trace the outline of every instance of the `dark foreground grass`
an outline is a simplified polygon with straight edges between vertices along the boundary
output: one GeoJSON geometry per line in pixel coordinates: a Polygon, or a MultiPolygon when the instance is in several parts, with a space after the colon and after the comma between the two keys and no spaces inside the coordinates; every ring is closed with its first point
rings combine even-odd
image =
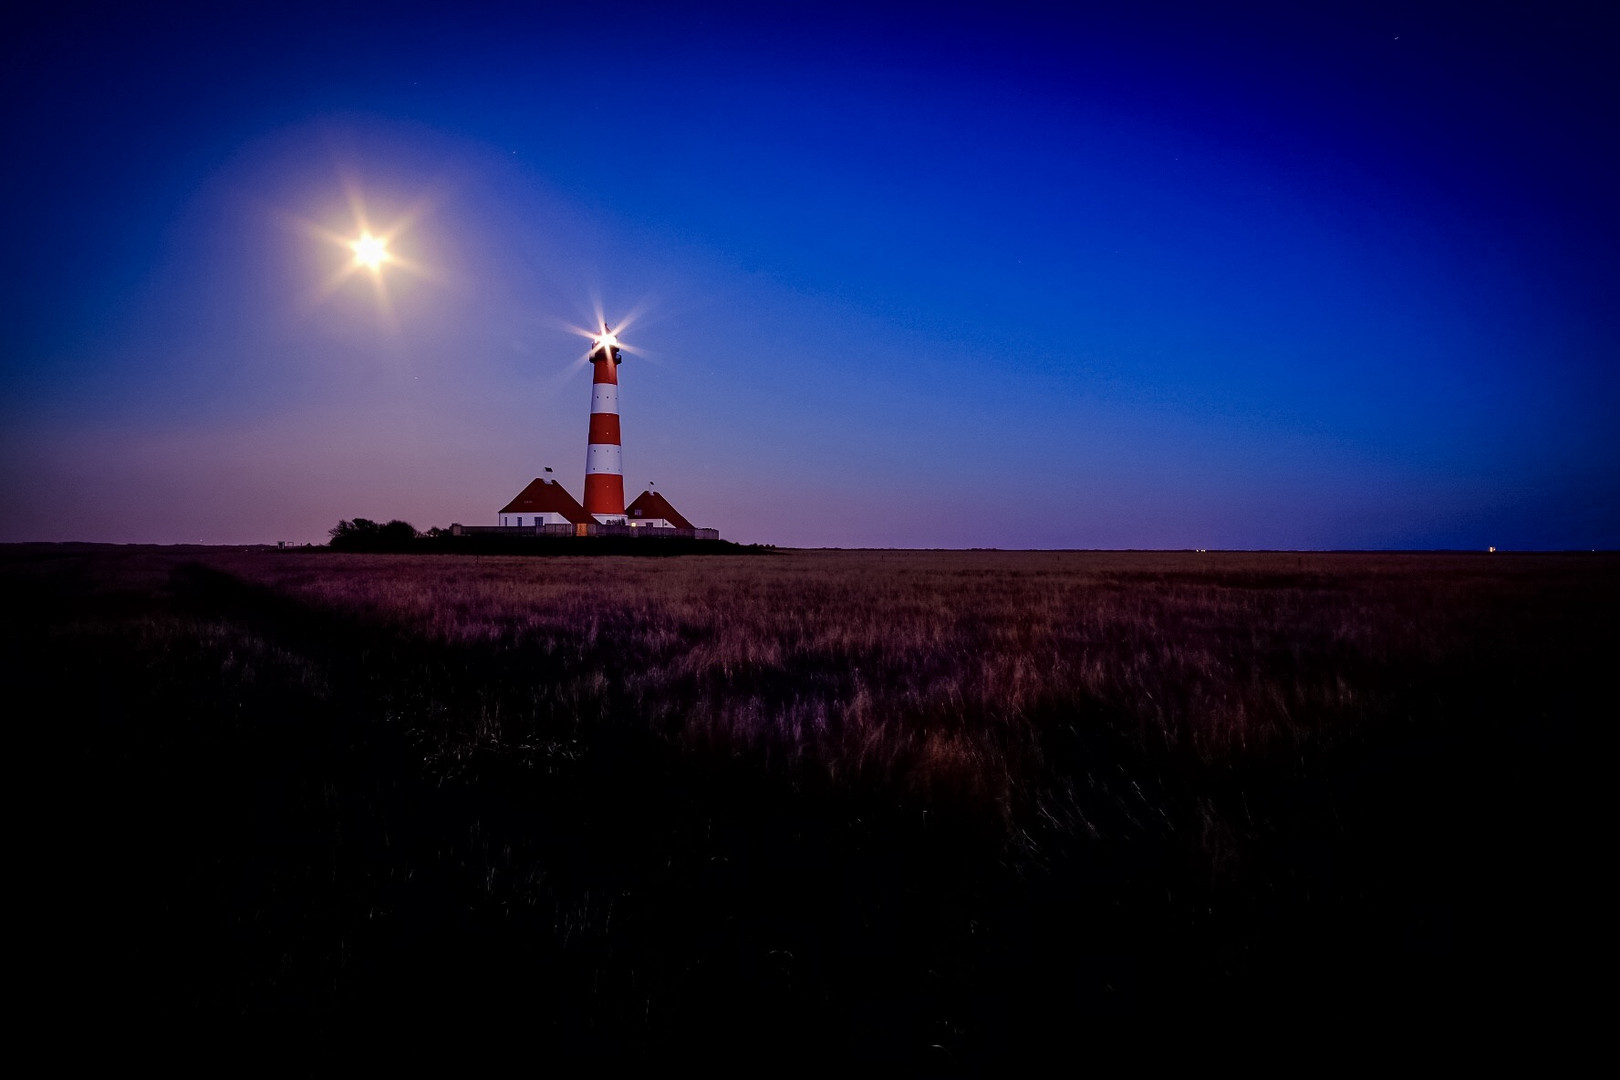
{"type": "Polygon", "coordinates": [[[866,1053],[992,1059],[1017,1048],[1083,1048],[1139,1024],[1170,1034],[1213,1021],[1268,1041],[1305,1023],[1359,1041],[1404,1024],[1426,1032],[1578,1030],[1598,1005],[1586,982],[1607,951],[1597,930],[1606,837],[1600,753],[1613,702],[1620,559],[1602,556],[803,552],[648,560],[12,547],[3,551],[5,661],[27,801],[28,889],[46,949],[38,983],[47,1009],[126,1024],[290,1021],[405,1038],[423,1030],[520,1032],[543,1051],[866,1053]]]}

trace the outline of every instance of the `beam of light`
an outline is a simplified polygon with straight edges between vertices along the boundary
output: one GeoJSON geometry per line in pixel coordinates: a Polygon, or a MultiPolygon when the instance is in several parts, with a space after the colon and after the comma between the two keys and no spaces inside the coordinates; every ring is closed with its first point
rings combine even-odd
{"type": "Polygon", "coordinates": [[[589,365],[589,354],[585,353],[577,356],[564,368],[553,373],[545,379],[541,389],[541,399],[548,400],[553,397],[580,371],[589,365]]]}
{"type": "Polygon", "coordinates": [[[623,337],[625,332],[647,309],[648,303],[644,300],[637,303],[630,312],[618,320],[610,322],[604,314],[604,309],[599,300],[593,302],[596,325],[594,330],[564,322],[557,324],[562,328],[587,340],[590,344],[586,351],[567,369],[570,374],[584,365],[594,353],[609,343],[625,354],[648,360],[656,364],[660,362],[655,355],[640,347],[627,343],[623,337]]]}

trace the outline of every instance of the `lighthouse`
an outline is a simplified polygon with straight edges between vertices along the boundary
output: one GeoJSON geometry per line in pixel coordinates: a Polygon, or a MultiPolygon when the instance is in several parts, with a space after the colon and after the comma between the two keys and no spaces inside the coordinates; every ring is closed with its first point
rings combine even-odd
{"type": "Polygon", "coordinates": [[[617,398],[618,386],[617,369],[622,359],[618,341],[604,321],[601,335],[595,339],[590,357],[593,370],[592,390],[583,506],[586,513],[602,524],[625,524],[625,511],[620,424],[617,398]]]}
{"type": "Polygon", "coordinates": [[[592,335],[588,357],[593,369],[583,506],[572,498],[548,468],[497,512],[497,526],[451,525],[453,536],[498,535],[676,538],[699,540],[719,540],[719,530],[696,527],[650,485],[627,506],[625,498],[618,399],[618,367],[622,360],[621,344],[605,320],[599,320],[600,334],[592,335]]]}

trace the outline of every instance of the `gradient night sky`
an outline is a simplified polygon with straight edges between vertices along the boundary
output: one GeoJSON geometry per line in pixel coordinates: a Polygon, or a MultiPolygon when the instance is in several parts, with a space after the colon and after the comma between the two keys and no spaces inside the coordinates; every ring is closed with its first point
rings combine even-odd
{"type": "Polygon", "coordinates": [[[577,496],[582,490],[590,373],[577,364],[595,301],[642,352],[621,369],[627,493],[654,480],[684,514],[732,539],[803,547],[1620,547],[1620,161],[1616,38],[1600,5],[1082,5],[1062,15],[1013,3],[838,9],[824,5],[515,5],[426,14],[406,6],[266,5],[259,11],[47,3],[4,16],[4,289],[0,310],[0,539],[219,543],[320,540],[340,517],[493,524],[495,511],[548,464],[577,496]],[[364,272],[320,294],[350,254],[314,231],[357,232],[351,191],[376,229],[410,218],[393,247],[431,274],[385,271],[392,322],[364,272]]]}

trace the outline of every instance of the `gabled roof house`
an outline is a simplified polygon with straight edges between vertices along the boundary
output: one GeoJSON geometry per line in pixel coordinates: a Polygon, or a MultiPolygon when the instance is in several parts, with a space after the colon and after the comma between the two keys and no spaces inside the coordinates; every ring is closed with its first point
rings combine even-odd
{"type": "Polygon", "coordinates": [[[662,494],[648,490],[641,493],[625,510],[627,524],[633,527],[676,528],[690,531],[695,527],[675,509],[662,494]]]}
{"type": "Polygon", "coordinates": [[[545,477],[535,479],[498,512],[498,525],[521,527],[544,525],[574,525],[594,523],[594,519],[558,481],[545,477]]]}

